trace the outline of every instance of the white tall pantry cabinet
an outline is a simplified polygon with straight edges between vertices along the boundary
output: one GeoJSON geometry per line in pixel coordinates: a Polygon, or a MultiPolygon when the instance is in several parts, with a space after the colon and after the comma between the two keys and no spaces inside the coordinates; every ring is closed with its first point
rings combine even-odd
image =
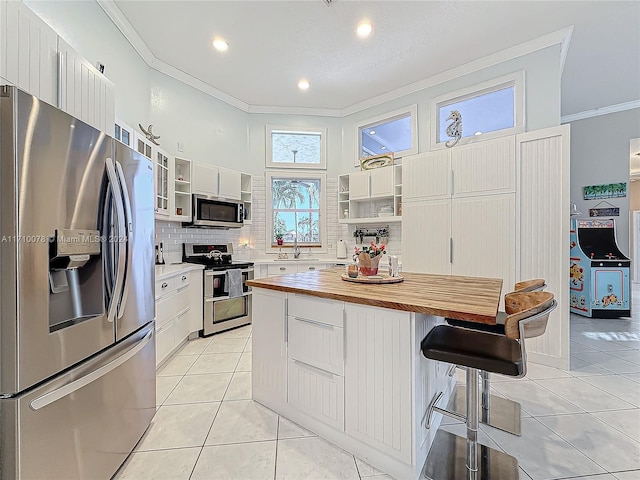
{"type": "Polygon", "coordinates": [[[503,294],[512,290],[514,283],[524,279],[545,278],[551,292],[555,294],[560,307],[554,312],[545,336],[528,343],[528,357],[541,363],[568,369],[569,321],[567,297],[568,293],[569,171],[569,126],[562,126],[438,151],[419,154],[403,159],[403,211],[402,234],[403,270],[428,273],[495,277],[503,279],[503,294]]]}

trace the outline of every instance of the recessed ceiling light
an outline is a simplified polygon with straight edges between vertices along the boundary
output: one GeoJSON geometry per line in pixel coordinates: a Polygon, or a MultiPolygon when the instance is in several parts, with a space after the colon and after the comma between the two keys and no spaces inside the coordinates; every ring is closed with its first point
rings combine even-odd
{"type": "Polygon", "coordinates": [[[367,21],[364,21],[357,25],[356,31],[357,35],[361,38],[366,38],[370,36],[372,32],[373,28],[372,24],[367,21]]]}
{"type": "Polygon", "coordinates": [[[479,135],[483,135],[481,134],[484,132],[478,131],[473,134],[477,136],[479,135]]]}
{"type": "Polygon", "coordinates": [[[369,133],[371,135],[375,135],[376,131],[374,130],[370,130],[369,133]]]}
{"type": "Polygon", "coordinates": [[[386,150],[387,147],[385,146],[381,146],[381,150],[386,150]]]}
{"type": "Polygon", "coordinates": [[[305,79],[301,79],[298,83],[298,88],[302,90],[308,90],[310,86],[310,85],[309,81],[305,79]]]}
{"type": "Polygon", "coordinates": [[[228,50],[229,46],[228,42],[222,38],[218,37],[217,37],[212,41],[213,46],[216,50],[220,52],[224,52],[228,50]]]}

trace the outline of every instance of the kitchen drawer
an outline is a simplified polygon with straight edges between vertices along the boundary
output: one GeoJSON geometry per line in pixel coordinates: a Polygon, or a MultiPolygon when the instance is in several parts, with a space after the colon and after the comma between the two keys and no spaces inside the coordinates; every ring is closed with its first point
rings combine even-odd
{"type": "Polygon", "coordinates": [[[267,266],[267,270],[268,276],[284,275],[285,274],[297,273],[297,266],[294,262],[289,264],[276,264],[267,266]]]}
{"type": "Polygon", "coordinates": [[[175,345],[175,326],[174,319],[172,319],[156,331],[156,367],[162,363],[169,355],[172,351],[175,345]]]}
{"type": "Polygon", "coordinates": [[[175,341],[176,345],[179,344],[188,337],[191,332],[190,323],[191,314],[191,310],[188,308],[182,312],[176,317],[174,321],[175,325],[175,341]]]}
{"type": "Polygon", "coordinates": [[[295,317],[302,318],[339,327],[343,327],[343,316],[344,306],[343,302],[336,302],[335,300],[312,297],[304,295],[288,294],[288,315],[295,317]]]}
{"type": "Polygon", "coordinates": [[[327,268],[327,264],[319,264],[315,263],[311,264],[303,263],[299,263],[301,264],[297,264],[297,269],[298,273],[305,273],[303,272],[322,270],[327,268]]]}
{"type": "Polygon", "coordinates": [[[190,277],[189,272],[185,273],[179,274],[178,276],[174,277],[175,281],[176,288],[182,288],[190,285],[190,277]]]}
{"type": "Polygon", "coordinates": [[[175,290],[176,286],[176,277],[170,277],[162,280],[156,280],[155,285],[155,298],[158,299],[170,293],[175,290]]]}
{"type": "Polygon", "coordinates": [[[164,296],[160,299],[156,301],[156,323],[159,328],[165,320],[174,317],[186,309],[190,306],[189,289],[186,287],[164,296]]]}
{"type": "Polygon", "coordinates": [[[288,356],[293,359],[301,361],[307,364],[338,375],[344,375],[344,345],[343,328],[296,317],[288,316],[288,356]]]}
{"type": "Polygon", "coordinates": [[[296,360],[288,359],[288,400],[289,404],[306,414],[341,431],[344,431],[344,377],[316,368],[296,360]]]}

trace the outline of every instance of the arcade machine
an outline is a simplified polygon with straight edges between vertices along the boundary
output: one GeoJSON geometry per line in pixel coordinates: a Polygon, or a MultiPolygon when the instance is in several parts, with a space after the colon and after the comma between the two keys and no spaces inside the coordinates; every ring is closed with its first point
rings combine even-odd
{"type": "Polygon", "coordinates": [[[573,220],[570,236],[570,311],[588,317],[610,318],[630,316],[631,302],[630,279],[630,260],[621,253],[617,246],[614,220],[610,219],[602,220],[573,220]]]}

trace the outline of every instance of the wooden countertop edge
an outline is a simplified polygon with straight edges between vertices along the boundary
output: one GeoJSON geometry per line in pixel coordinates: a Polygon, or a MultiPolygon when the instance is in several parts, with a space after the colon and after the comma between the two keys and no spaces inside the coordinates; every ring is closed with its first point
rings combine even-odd
{"type": "MultiPolygon", "coordinates": [[[[295,285],[273,283],[275,278],[283,278],[301,275],[315,275],[328,270],[318,272],[293,274],[265,279],[250,280],[247,284],[255,288],[261,288],[289,293],[293,293],[341,301],[368,306],[383,308],[451,318],[489,324],[495,324],[500,295],[499,290],[495,306],[495,313],[488,315],[478,314],[471,312],[458,310],[441,305],[420,305],[399,301],[394,301],[350,294],[343,294],[332,291],[316,290],[294,286],[295,285]]],[[[401,283],[390,284],[401,286],[401,283]]],[[[363,285],[350,283],[350,285],[363,285]]]]}

